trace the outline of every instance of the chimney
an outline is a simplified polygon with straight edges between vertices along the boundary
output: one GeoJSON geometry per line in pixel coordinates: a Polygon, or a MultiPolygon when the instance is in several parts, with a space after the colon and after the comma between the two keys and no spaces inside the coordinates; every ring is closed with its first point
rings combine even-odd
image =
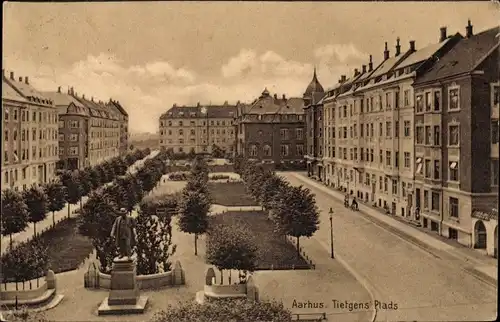
{"type": "Polygon", "coordinates": [[[237,105],[239,105],[240,104],[240,100],[238,100],[236,104],[237,105]]]}
{"type": "Polygon", "coordinates": [[[59,85],[58,90],[58,91],[56,92],[61,93],[61,85],[60,87],[59,85]]]}
{"type": "Polygon", "coordinates": [[[447,28],[445,27],[441,27],[440,30],[440,38],[439,42],[444,42],[442,41],[446,40],[447,36],[447,28]]]}
{"type": "Polygon", "coordinates": [[[410,46],[410,51],[414,52],[416,50],[415,47],[415,42],[416,41],[412,40],[409,42],[410,46]]]}
{"type": "Polygon", "coordinates": [[[471,38],[469,37],[473,36],[473,26],[471,24],[470,18],[468,21],[468,25],[466,27],[466,38],[471,38]]]}
{"type": "Polygon", "coordinates": [[[27,76],[23,79],[25,80],[25,84],[29,85],[29,78],[27,76]]]}
{"type": "Polygon", "coordinates": [[[362,65],[362,73],[366,73],[366,68],[367,66],[366,65],[362,65]]]}
{"type": "Polygon", "coordinates": [[[225,106],[228,105],[228,101],[225,101],[224,104],[225,106]]]}
{"type": "Polygon", "coordinates": [[[277,94],[275,92],[274,97],[274,99],[277,100],[278,98],[277,99],[277,94]]]}
{"type": "Polygon", "coordinates": [[[358,76],[359,75],[359,71],[356,67],[356,69],[354,69],[354,76],[358,76]]]}
{"type": "Polygon", "coordinates": [[[10,73],[10,79],[13,80],[14,80],[14,73],[12,70],[10,73]]]}
{"type": "Polygon", "coordinates": [[[389,57],[388,45],[386,41],[385,43],[384,56],[384,60],[387,60],[389,57]]]}
{"type": "Polygon", "coordinates": [[[19,78],[19,82],[23,82],[23,78],[21,75],[19,78]]]}
{"type": "Polygon", "coordinates": [[[344,82],[346,81],[346,75],[342,75],[341,77],[341,81],[344,82]]]}
{"type": "Polygon", "coordinates": [[[396,43],[396,51],[395,55],[396,57],[400,55],[401,53],[400,39],[398,36],[396,43]]]}
{"type": "Polygon", "coordinates": [[[175,103],[174,102],[173,107],[177,107],[177,104],[175,103]]]}
{"type": "Polygon", "coordinates": [[[200,107],[201,106],[200,102],[197,102],[197,107],[200,107]]]}
{"type": "Polygon", "coordinates": [[[282,96],[283,101],[284,100],[286,100],[286,95],[284,93],[282,96]]]}
{"type": "Polygon", "coordinates": [[[370,73],[373,69],[373,66],[372,55],[369,56],[369,61],[368,70],[370,73]]]}
{"type": "Polygon", "coordinates": [[[83,93],[82,98],[85,99],[85,95],[83,93]]]}
{"type": "Polygon", "coordinates": [[[73,95],[74,93],[74,89],[72,86],[70,89],[70,94],[73,95]]]}
{"type": "Polygon", "coordinates": [[[91,99],[92,103],[94,100],[94,98],[92,96],[91,99]]]}

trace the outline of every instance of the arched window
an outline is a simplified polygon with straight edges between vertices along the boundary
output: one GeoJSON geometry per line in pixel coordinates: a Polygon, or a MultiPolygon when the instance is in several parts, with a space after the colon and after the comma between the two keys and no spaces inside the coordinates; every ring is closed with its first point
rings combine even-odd
{"type": "Polygon", "coordinates": [[[269,157],[271,156],[271,149],[270,145],[267,144],[263,146],[263,150],[264,156],[269,157]]]}
{"type": "Polygon", "coordinates": [[[250,147],[249,154],[250,152],[250,156],[254,157],[257,156],[257,146],[255,145],[251,145],[250,147]]]}

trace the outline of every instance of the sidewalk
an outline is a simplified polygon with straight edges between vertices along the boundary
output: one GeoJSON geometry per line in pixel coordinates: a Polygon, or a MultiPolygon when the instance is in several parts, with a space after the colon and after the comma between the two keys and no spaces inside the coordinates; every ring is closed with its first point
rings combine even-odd
{"type": "MultiPolygon", "coordinates": [[[[53,222],[57,223],[68,216],[68,206],[70,207],[71,217],[78,216],[72,212],[80,207],[80,202],[74,205],[70,205],[66,204],[62,210],[55,212],[54,219],[52,213],[47,213],[47,217],[43,220],[37,223],[36,226],[37,233],[41,233],[41,232],[51,228],[53,224],[53,222]]],[[[30,240],[33,236],[33,224],[29,223],[25,230],[21,232],[12,235],[13,247],[22,242],[30,240]]],[[[128,172],[133,174],[139,170],[143,165],[145,160],[155,156],[160,152],[155,150],[143,159],[137,161],[129,167],[128,172]]],[[[10,240],[9,236],[2,236],[0,240],[0,253],[3,254],[7,251],[10,246],[10,240]]],[[[87,200],[87,197],[82,197],[82,205],[84,205],[87,200]]],[[[107,185],[111,183],[107,183],[107,185]]]]}
{"type": "MultiPolygon", "coordinates": [[[[452,241],[443,241],[443,237],[424,232],[420,229],[416,227],[410,226],[401,219],[383,214],[378,210],[359,202],[359,210],[364,214],[369,216],[377,222],[395,234],[422,248],[437,250],[454,260],[460,260],[463,264],[467,264],[474,267],[468,270],[473,274],[477,272],[481,275],[486,275],[487,278],[497,281],[497,263],[496,259],[482,255],[472,250],[459,245],[454,245],[452,241]]],[[[302,174],[289,173],[298,179],[327,193],[341,202],[345,198],[343,194],[311,179],[302,174]]]]}

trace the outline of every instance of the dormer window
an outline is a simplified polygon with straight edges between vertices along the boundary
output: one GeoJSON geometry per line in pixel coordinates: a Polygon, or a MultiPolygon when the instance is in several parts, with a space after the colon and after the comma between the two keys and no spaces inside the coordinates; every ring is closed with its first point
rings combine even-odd
{"type": "Polygon", "coordinates": [[[262,120],[262,115],[258,115],[258,120],[262,120]]]}
{"type": "Polygon", "coordinates": [[[407,74],[411,73],[411,67],[407,67],[404,69],[404,73],[407,74]]]}
{"type": "Polygon", "coordinates": [[[183,116],[184,114],[184,112],[179,112],[179,116],[183,116]]]}

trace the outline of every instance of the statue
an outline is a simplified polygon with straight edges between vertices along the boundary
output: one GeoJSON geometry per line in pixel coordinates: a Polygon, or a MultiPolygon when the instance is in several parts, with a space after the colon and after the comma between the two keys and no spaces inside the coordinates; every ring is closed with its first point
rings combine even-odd
{"type": "Polygon", "coordinates": [[[134,227],[134,219],[127,215],[126,209],[122,208],[120,210],[120,216],[115,219],[111,232],[111,237],[115,239],[119,254],[119,258],[127,257],[129,260],[132,254],[132,249],[136,242],[136,239],[134,227]]]}

